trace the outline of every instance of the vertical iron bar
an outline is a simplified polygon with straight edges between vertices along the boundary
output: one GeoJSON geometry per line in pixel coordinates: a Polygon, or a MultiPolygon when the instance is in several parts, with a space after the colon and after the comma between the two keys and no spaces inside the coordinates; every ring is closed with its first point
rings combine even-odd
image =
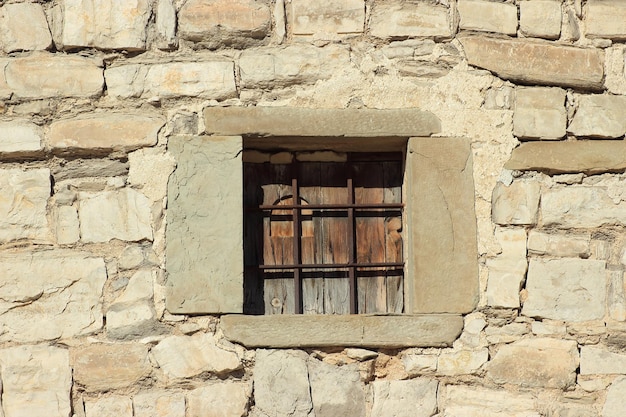
{"type": "MultiPolygon", "coordinates": [[[[348,254],[350,263],[356,263],[355,252],[355,231],[354,208],[350,207],[348,210],[348,248],[349,252],[348,254]]],[[[350,299],[349,314],[357,314],[358,310],[358,300],[356,276],[356,267],[352,266],[349,269],[349,283],[350,299]]],[[[348,204],[354,204],[354,189],[352,176],[350,172],[347,179],[348,197],[348,204]]]]}
{"type": "MultiPolygon", "coordinates": [[[[294,234],[293,250],[294,264],[301,265],[300,246],[301,241],[300,208],[293,208],[293,236],[294,234]]],[[[302,291],[301,270],[299,266],[294,269],[294,309],[296,314],[302,314],[303,312],[302,291]]],[[[298,166],[294,162],[294,168],[295,174],[292,178],[292,193],[295,204],[299,205],[299,193],[297,175],[298,166]]]]}

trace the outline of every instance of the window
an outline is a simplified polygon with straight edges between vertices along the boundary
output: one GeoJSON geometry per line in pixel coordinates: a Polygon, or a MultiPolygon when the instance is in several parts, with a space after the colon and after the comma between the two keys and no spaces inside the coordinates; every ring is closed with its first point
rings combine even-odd
{"type": "Polygon", "coordinates": [[[310,153],[280,152],[285,163],[247,162],[244,153],[244,314],[323,314],[402,313],[404,303],[402,225],[402,200],[403,154],[399,152],[365,153],[310,153]],[[334,159],[334,161],[315,161],[315,159],[334,159]]]}
{"type": "MultiPolygon", "coordinates": [[[[413,109],[396,110],[211,107],[204,112],[207,135],[169,137],[168,150],[177,160],[177,168],[169,179],[166,235],[166,309],[173,314],[220,314],[220,328],[229,340],[251,347],[360,346],[369,347],[448,346],[459,336],[463,325],[462,315],[473,310],[478,301],[478,264],[472,159],[469,139],[430,136],[439,130],[439,122],[432,114],[413,109]],[[400,225],[404,271],[402,314],[302,314],[244,315],[244,289],[251,288],[244,281],[244,246],[243,157],[244,141],[247,149],[280,149],[290,153],[322,151],[351,154],[404,151],[402,189],[403,221],[400,225]]],[[[338,208],[332,211],[345,211],[336,217],[316,215],[313,204],[292,191],[270,201],[268,231],[272,230],[271,221],[288,221],[296,205],[300,215],[313,229],[304,236],[316,236],[314,219],[346,219],[345,208],[338,208]]],[[[289,225],[276,224],[277,235],[289,239],[289,225]]],[[[387,214],[362,217],[375,223],[388,218],[387,214]]],[[[384,265],[374,272],[388,278],[391,266],[384,265]]],[[[289,268],[281,267],[278,272],[290,275],[297,269],[293,263],[289,268]]],[[[368,267],[355,265],[356,277],[368,267]]],[[[299,187],[309,179],[296,177],[299,187]]],[[[341,266],[331,273],[343,273],[341,266]]],[[[379,206],[371,211],[387,210],[379,206]]],[[[315,265],[309,269],[326,269],[315,265]]],[[[349,167],[351,157],[345,156],[349,167]]]]}

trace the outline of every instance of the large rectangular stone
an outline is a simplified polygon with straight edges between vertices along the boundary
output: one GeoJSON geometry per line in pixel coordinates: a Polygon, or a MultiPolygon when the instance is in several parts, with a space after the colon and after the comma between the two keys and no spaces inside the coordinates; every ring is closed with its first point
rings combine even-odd
{"type": "Polygon", "coordinates": [[[33,154],[42,150],[43,129],[31,122],[24,120],[18,120],[7,122],[0,122],[0,156],[8,155],[12,156],[33,154]]]}
{"type": "Polygon", "coordinates": [[[513,120],[514,135],[520,138],[533,139],[559,139],[565,136],[566,132],[567,118],[565,107],[566,91],[560,88],[534,87],[517,87],[515,97],[515,108],[513,120]]]}
{"type": "Polygon", "coordinates": [[[523,143],[513,150],[511,157],[505,164],[505,168],[512,170],[531,170],[552,173],[576,173],[583,172],[589,174],[594,174],[606,172],[618,172],[626,170],[626,159],[622,156],[626,154],[626,140],[595,140],[593,141],[532,142],[523,143]]]}
{"type": "Polygon", "coordinates": [[[166,121],[160,118],[133,114],[109,114],[94,114],[66,120],[57,121],[52,123],[47,137],[48,145],[53,149],[60,151],[79,150],[100,151],[121,151],[128,152],[144,146],[153,146],[157,141],[157,134],[166,121]]]}
{"type": "Polygon", "coordinates": [[[585,24],[586,36],[590,38],[606,38],[614,40],[626,40],[626,3],[621,0],[591,0],[586,3],[585,24]]]}
{"type": "Polygon", "coordinates": [[[568,132],[578,137],[603,138],[616,138],[623,137],[626,133],[626,97],[622,96],[598,94],[598,95],[577,95],[578,107],[575,114],[568,127],[568,132]]]}
{"type": "Polygon", "coordinates": [[[304,0],[293,0],[291,3],[291,12],[290,17],[294,35],[314,35],[317,37],[322,37],[337,34],[347,34],[362,33],[364,29],[365,13],[365,4],[364,0],[320,0],[316,1],[304,0]]]}
{"type": "Polygon", "coordinates": [[[448,417],[541,417],[534,398],[531,394],[489,389],[484,388],[460,385],[448,385],[442,395],[445,399],[443,416],[448,417]]]}
{"type": "Polygon", "coordinates": [[[453,36],[453,26],[449,9],[444,6],[436,5],[425,2],[404,2],[400,0],[389,0],[374,3],[369,23],[370,32],[372,36],[383,38],[406,37],[423,37],[446,38],[453,36]]]}
{"type": "Polygon", "coordinates": [[[5,4],[0,10],[0,44],[5,53],[9,53],[17,51],[42,50],[52,47],[52,39],[44,11],[42,5],[37,3],[24,2],[20,3],[5,4]],[[27,25],[23,24],[28,21],[27,25]]]}
{"type": "Polygon", "coordinates": [[[151,13],[151,2],[147,0],[63,0],[63,32],[62,41],[64,49],[71,49],[79,47],[94,47],[102,49],[115,49],[142,50],[146,48],[147,28],[151,13]]]}
{"type": "Polygon", "coordinates": [[[515,35],[517,32],[518,19],[517,18],[518,13],[516,4],[493,2],[483,0],[459,0],[457,7],[460,18],[459,25],[460,29],[501,33],[511,35],[515,35]]]}
{"type": "Polygon", "coordinates": [[[600,346],[582,346],[580,352],[580,375],[596,375],[619,374],[626,374],[626,355],[609,351],[609,350],[600,346]]]}
{"type": "Polygon", "coordinates": [[[89,334],[101,328],[103,323],[102,312],[102,289],[107,276],[103,259],[90,257],[81,253],[59,251],[22,254],[11,253],[0,258],[0,281],[4,282],[0,289],[0,324],[2,328],[1,341],[25,342],[46,341],[89,334]]]}
{"type": "Polygon", "coordinates": [[[204,112],[206,132],[216,134],[225,134],[273,136],[330,137],[374,137],[378,138],[396,136],[404,137],[413,136],[428,136],[441,130],[439,119],[430,112],[412,109],[377,110],[373,109],[323,109],[264,107],[206,107],[204,112]]]}
{"type": "Polygon", "coordinates": [[[234,67],[233,62],[216,60],[204,62],[184,62],[149,65],[133,64],[109,68],[105,72],[108,94],[121,99],[134,97],[151,98],[195,97],[219,100],[236,97],[237,93],[235,82],[234,67]]]}
{"type": "Polygon", "coordinates": [[[168,150],[176,158],[177,166],[168,183],[168,203],[166,237],[167,242],[166,261],[168,291],[166,302],[167,310],[174,313],[206,313],[243,312],[243,243],[242,142],[242,136],[187,137],[179,136],[169,139],[168,150]]]}
{"type": "Polygon", "coordinates": [[[601,50],[559,45],[545,41],[522,39],[505,39],[468,35],[459,38],[464,49],[469,64],[481,68],[488,70],[505,79],[526,84],[554,85],[592,90],[599,90],[603,89],[604,67],[604,54],[601,50]]]}
{"type": "Polygon", "coordinates": [[[561,33],[562,16],[561,1],[555,0],[535,0],[531,1],[522,1],[519,3],[520,11],[520,30],[527,36],[549,39],[558,39],[561,33]]]}
{"type": "Polygon", "coordinates": [[[626,201],[620,200],[616,202],[614,198],[609,195],[605,187],[594,187],[585,186],[581,187],[555,188],[543,193],[541,201],[541,212],[544,226],[555,226],[563,228],[594,228],[606,225],[615,225],[622,226],[626,225],[626,201]]]}
{"type": "Polygon", "coordinates": [[[247,347],[273,347],[277,348],[337,346],[341,347],[352,346],[389,348],[408,347],[450,346],[459,335],[463,326],[463,318],[459,315],[434,315],[379,316],[371,315],[286,315],[260,316],[228,315],[221,317],[220,327],[227,339],[233,342],[242,344],[247,347]]]}

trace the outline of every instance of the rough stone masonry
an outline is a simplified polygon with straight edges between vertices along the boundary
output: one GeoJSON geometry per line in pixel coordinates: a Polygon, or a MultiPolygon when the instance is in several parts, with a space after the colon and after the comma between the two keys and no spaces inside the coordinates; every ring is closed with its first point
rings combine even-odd
{"type": "MultiPolygon", "coordinates": [[[[6,0],[0,6],[0,417],[97,417],[389,417],[623,417],[626,413],[626,92],[626,1],[612,0],[6,0]],[[460,250],[445,217],[430,242],[449,242],[444,252],[416,244],[423,237],[407,223],[405,247],[407,270],[418,261],[442,280],[454,303],[439,315],[303,317],[248,317],[229,313],[241,304],[241,164],[243,160],[279,161],[284,131],[310,140],[289,139],[297,151],[327,151],[314,138],[332,130],[337,146],[355,147],[348,134],[351,127],[374,150],[398,142],[407,156],[421,154],[419,170],[408,162],[404,189],[439,180],[446,191],[447,212],[470,221],[471,228],[455,231],[469,250],[460,250]],[[362,115],[375,110],[409,112],[412,133],[377,132],[362,115]],[[472,286],[456,278],[459,270],[443,268],[459,254],[470,257],[479,279],[472,286]],[[232,123],[225,133],[215,115],[229,108],[268,116],[232,123]],[[449,158],[442,144],[457,137],[468,143],[468,156],[449,158]],[[412,136],[428,139],[428,155],[406,145],[412,136]],[[248,140],[254,135],[275,145],[251,152],[248,140]],[[470,196],[469,211],[452,211],[461,194],[470,196]],[[219,309],[209,312],[193,305],[212,297],[219,309]],[[464,187],[444,176],[466,171],[464,187]],[[176,281],[174,271],[188,271],[188,280],[176,281]],[[210,265],[209,269],[189,272],[188,265],[210,265]],[[315,110],[325,111],[331,118],[314,119],[315,110]],[[198,230],[209,231],[201,241],[193,240],[198,230]]],[[[416,271],[417,294],[428,300],[434,287],[421,285],[416,271]]],[[[343,148],[311,157],[340,158],[343,148]]]]}

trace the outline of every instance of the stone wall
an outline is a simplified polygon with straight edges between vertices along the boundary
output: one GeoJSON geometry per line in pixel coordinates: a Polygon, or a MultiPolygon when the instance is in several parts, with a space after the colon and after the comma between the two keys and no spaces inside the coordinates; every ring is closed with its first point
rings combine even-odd
{"type": "MultiPolygon", "coordinates": [[[[492,416],[615,417],[626,415],[626,250],[626,149],[625,2],[612,0],[53,0],[7,0],[0,5],[0,275],[0,415],[65,417],[346,416],[488,417],[492,416]],[[478,306],[464,317],[463,332],[448,346],[395,348],[337,347],[247,348],[225,337],[219,314],[175,314],[167,309],[166,233],[168,181],[178,162],[167,146],[170,137],[203,136],[208,130],[204,109],[229,106],[328,109],[416,109],[433,114],[441,127],[432,137],[462,137],[471,141],[480,281],[478,306]]],[[[212,176],[228,182],[214,165],[212,176]]]]}

